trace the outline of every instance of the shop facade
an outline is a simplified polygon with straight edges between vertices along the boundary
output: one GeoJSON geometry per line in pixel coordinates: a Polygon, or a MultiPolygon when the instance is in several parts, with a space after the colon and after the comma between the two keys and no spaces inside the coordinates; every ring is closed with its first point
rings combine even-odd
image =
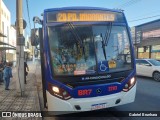
{"type": "Polygon", "coordinates": [[[133,42],[135,49],[135,54],[136,58],[150,58],[160,60],[160,19],[153,21],[140,25],[136,26],[132,28],[131,29],[132,36],[133,42]]]}

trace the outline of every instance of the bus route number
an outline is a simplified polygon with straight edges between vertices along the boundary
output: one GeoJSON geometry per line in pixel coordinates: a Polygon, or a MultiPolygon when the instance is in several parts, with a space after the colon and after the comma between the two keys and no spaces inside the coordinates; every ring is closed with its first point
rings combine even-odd
{"type": "Polygon", "coordinates": [[[78,96],[89,96],[91,94],[92,90],[93,89],[85,89],[83,90],[78,90],[78,96]]]}

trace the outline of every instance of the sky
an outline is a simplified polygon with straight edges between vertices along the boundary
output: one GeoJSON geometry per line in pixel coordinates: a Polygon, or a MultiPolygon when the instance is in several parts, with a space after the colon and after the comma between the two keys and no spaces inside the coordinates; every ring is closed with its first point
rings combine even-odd
{"type": "MultiPolygon", "coordinates": [[[[123,9],[126,17],[128,21],[129,26],[131,27],[142,24],[148,22],[158,19],[160,19],[160,0],[22,0],[23,2],[23,17],[26,21],[27,22],[27,26],[26,30],[29,35],[30,29],[30,25],[32,29],[33,27],[33,18],[34,16],[38,16],[41,17],[41,13],[43,13],[44,9],[53,8],[65,7],[76,6],[83,6],[96,7],[100,7],[114,9],[123,9]],[[28,1],[28,4],[29,12],[31,26],[29,23],[29,20],[27,10],[27,6],[26,1],[28,1]]],[[[15,24],[16,18],[16,0],[3,0],[3,1],[11,13],[11,24],[15,24]]]]}

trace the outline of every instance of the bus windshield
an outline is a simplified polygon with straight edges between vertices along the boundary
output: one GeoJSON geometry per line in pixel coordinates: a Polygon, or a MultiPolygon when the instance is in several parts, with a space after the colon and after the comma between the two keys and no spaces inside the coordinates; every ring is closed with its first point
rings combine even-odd
{"type": "Polygon", "coordinates": [[[101,74],[113,72],[118,72],[132,69],[131,58],[131,53],[130,44],[127,31],[125,26],[118,26],[110,24],[103,24],[87,25],[83,25],[63,24],[65,25],[53,26],[48,26],[48,35],[50,50],[52,66],[54,75],[82,75],[97,74],[101,74]]]}

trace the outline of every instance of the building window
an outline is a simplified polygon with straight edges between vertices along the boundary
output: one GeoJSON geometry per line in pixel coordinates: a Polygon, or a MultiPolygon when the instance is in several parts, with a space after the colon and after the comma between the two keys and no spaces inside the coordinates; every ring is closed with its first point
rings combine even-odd
{"type": "Polygon", "coordinates": [[[3,8],[2,10],[2,16],[3,14],[3,8]]]}
{"type": "Polygon", "coordinates": [[[6,19],[6,12],[4,10],[4,16],[6,19]]]}
{"type": "Polygon", "coordinates": [[[146,58],[150,58],[150,46],[145,46],[143,47],[139,47],[138,50],[138,58],[142,58],[140,59],[146,58]]]}
{"type": "Polygon", "coordinates": [[[7,25],[7,39],[9,45],[9,27],[7,25]]]}
{"type": "Polygon", "coordinates": [[[154,45],[156,46],[152,46],[151,53],[151,58],[154,59],[160,60],[160,45],[154,45]]]}
{"type": "Polygon", "coordinates": [[[143,38],[143,40],[147,39],[147,38],[160,37],[160,33],[159,35],[160,31],[160,29],[156,29],[158,30],[146,31],[148,32],[143,32],[143,36],[142,34],[143,38]]]}
{"type": "MultiPolygon", "coordinates": [[[[4,35],[4,22],[2,20],[2,31],[4,35]]],[[[4,36],[3,38],[3,43],[4,41],[4,36]]]]}
{"type": "Polygon", "coordinates": [[[140,53],[144,52],[144,48],[143,47],[139,47],[138,50],[139,54],[140,53]]]}
{"type": "Polygon", "coordinates": [[[29,49],[29,42],[27,42],[27,49],[29,49]]]}
{"type": "Polygon", "coordinates": [[[142,38],[142,32],[141,31],[137,31],[136,34],[136,43],[140,43],[142,38]]]}
{"type": "Polygon", "coordinates": [[[160,45],[156,45],[152,46],[152,48],[151,52],[160,52],[160,45]]]}

